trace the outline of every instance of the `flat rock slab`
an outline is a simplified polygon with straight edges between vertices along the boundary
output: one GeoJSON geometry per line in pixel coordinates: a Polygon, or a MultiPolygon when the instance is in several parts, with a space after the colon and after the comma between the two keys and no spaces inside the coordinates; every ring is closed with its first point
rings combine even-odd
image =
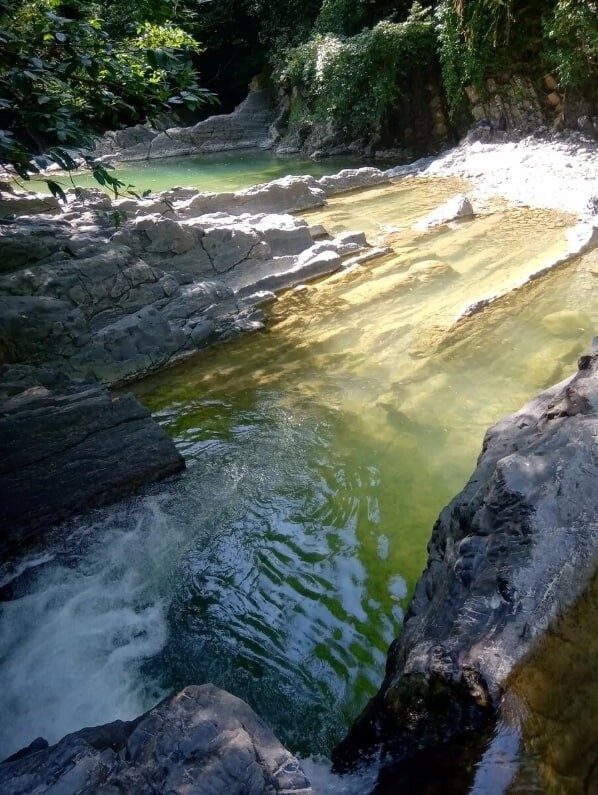
{"type": "Polygon", "coordinates": [[[89,507],[108,503],[131,492],[142,484],[174,473],[184,468],[184,462],[173,442],[131,394],[114,396],[105,386],[77,383],[46,369],[14,366],[0,369],[0,447],[3,452],[0,462],[0,555],[15,548],[47,527],[89,507]]]}
{"type": "Polygon", "coordinates": [[[44,740],[39,740],[0,765],[0,795],[59,792],[63,795],[110,793],[179,793],[203,795],[313,795],[313,790],[295,758],[278,740],[246,703],[210,684],[200,686],[191,686],[165,700],[134,721],[113,723],[80,731],[67,736],[53,747],[44,747],[44,740]]]}
{"type": "Polygon", "coordinates": [[[428,547],[429,557],[406,616],[402,633],[389,650],[385,679],[380,690],[353,726],[349,735],[334,752],[334,760],[340,769],[380,749],[395,763],[407,762],[425,749],[438,748],[455,738],[474,735],[500,717],[502,701],[511,674],[555,620],[581,597],[598,567],[598,352],[580,358],[578,374],[548,390],[488,431],[476,470],[462,492],[441,512],[428,547]]]}

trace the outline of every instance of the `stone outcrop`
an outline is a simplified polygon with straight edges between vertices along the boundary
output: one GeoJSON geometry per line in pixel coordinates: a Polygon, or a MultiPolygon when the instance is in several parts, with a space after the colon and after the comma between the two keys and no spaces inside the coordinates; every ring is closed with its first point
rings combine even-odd
{"type": "Polygon", "coordinates": [[[381,688],[333,754],[336,765],[342,769],[381,749],[387,760],[398,768],[409,760],[484,729],[501,715],[502,700],[509,676],[555,619],[581,596],[596,570],[598,531],[596,484],[598,453],[598,353],[580,358],[578,374],[545,392],[487,432],[477,468],[461,493],[441,512],[428,546],[428,564],[417,586],[400,636],[389,649],[386,676],[381,688]]]}
{"type": "Polygon", "coordinates": [[[315,241],[323,232],[287,212],[324,205],[327,193],[388,180],[387,176],[374,168],[339,173],[337,179],[323,185],[312,177],[288,177],[231,194],[206,194],[182,187],[151,199],[137,202],[125,199],[113,202],[102,192],[89,190],[75,194],[61,218],[42,216],[15,218],[0,225],[0,255],[7,264],[0,276],[0,362],[49,366],[71,377],[113,384],[140,377],[207,345],[241,332],[262,327],[263,315],[255,306],[273,298],[272,291],[288,288],[343,267],[343,259],[368,248],[364,235],[347,235],[315,241]],[[114,211],[118,214],[118,225],[114,227],[114,211]]]}
{"type": "Polygon", "coordinates": [[[84,729],[69,735],[50,748],[41,738],[0,765],[0,795],[23,795],[34,792],[60,792],[64,795],[107,793],[198,793],[204,795],[312,795],[313,791],[298,762],[258,717],[243,701],[211,685],[189,687],[165,700],[135,720],[126,722],[119,721],[99,727],[84,729]]]}
{"type": "Polygon", "coordinates": [[[0,556],[45,532],[49,526],[85,509],[110,502],[136,489],[142,484],[180,471],[185,465],[173,442],[131,394],[112,396],[106,388],[95,384],[74,383],[66,377],[44,368],[13,366],[0,368],[0,447],[3,453],[0,465],[0,556]]]}
{"type": "MultiPolygon", "coordinates": [[[[369,248],[364,235],[352,232],[332,239],[321,227],[312,229],[306,221],[272,209],[294,210],[323,205],[327,194],[313,177],[283,179],[233,194],[203,194],[191,189],[176,189],[143,202],[114,201],[99,189],[74,192],[60,217],[41,215],[19,217],[20,196],[5,208],[10,217],[0,222],[0,363],[6,367],[0,373],[0,442],[9,452],[0,466],[1,521],[5,529],[0,540],[0,554],[43,534],[49,526],[91,506],[115,500],[146,482],[179,470],[184,464],[169,438],[131,396],[114,397],[96,382],[112,385],[138,378],[216,341],[263,327],[264,314],[257,306],[275,300],[275,292],[354,264],[362,251],[377,256],[385,252],[369,248]]],[[[334,187],[344,184],[348,189],[381,173],[346,173],[334,187]]]]}
{"type": "Polygon", "coordinates": [[[465,89],[470,102],[470,110],[475,122],[487,121],[490,127],[477,127],[478,136],[498,131],[503,132],[514,130],[527,134],[541,127],[547,122],[541,95],[531,78],[514,75],[501,75],[486,79],[484,87],[480,90],[471,86],[465,89]]]}
{"type": "Polygon", "coordinates": [[[575,130],[591,138],[598,138],[598,117],[596,113],[596,98],[587,98],[574,91],[563,91],[553,75],[545,75],[541,86],[529,77],[507,73],[502,73],[487,78],[480,88],[470,86],[465,89],[470,103],[470,112],[476,124],[468,135],[468,139],[486,141],[506,136],[510,133],[529,134],[548,128],[554,131],[575,130]]]}
{"type": "Polygon", "coordinates": [[[120,161],[131,161],[178,156],[184,156],[236,149],[251,148],[267,148],[271,143],[270,128],[278,113],[267,91],[254,84],[244,101],[230,114],[215,115],[188,127],[172,127],[162,132],[143,125],[108,133],[99,141],[94,154],[103,159],[116,159],[120,161]]]}
{"type": "Polygon", "coordinates": [[[473,208],[467,196],[463,194],[458,194],[434,210],[414,225],[413,228],[418,231],[422,231],[465,218],[472,218],[474,214],[473,208]]]}

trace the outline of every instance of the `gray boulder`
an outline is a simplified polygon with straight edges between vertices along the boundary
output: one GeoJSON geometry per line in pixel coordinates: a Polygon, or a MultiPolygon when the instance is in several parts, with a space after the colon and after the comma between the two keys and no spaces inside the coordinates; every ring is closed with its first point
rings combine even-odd
{"type": "Polygon", "coordinates": [[[298,762],[281,744],[247,704],[234,696],[208,684],[200,686],[191,686],[165,700],[134,721],[114,723],[82,730],[67,736],[54,746],[44,748],[42,739],[0,764],[0,795],[59,792],[63,795],[134,793],[141,795],[160,793],[211,795],[313,795],[313,791],[298,762]]]}
{"type": "Polygon", "coordinates": [[[6,362],[28,362],[37,364],[42,363],[51,357],[72,355],[89,336],[85,319],[82,313],[69,302],[46,296],[0,296],[0,360],[6,362]]]}
{"type": "Polygon", "coordinates": [[[108,503],[136,489],[142,484],[180,471],[185,465],[173,442],[131,394],[114,396],[104,386],[76,383],[64,376],[48,369],[22,366],[0,367],[0,447],[3,451],[0,470],[0,556],[44,532],[51,525],[87,508],[108,503]]]}
{"type": "Polygon", "coordinates": [[[396,764],[460,738],[474,735],[501,715],[502,700],[511,673],[560,614],[580,598],[596,570],[598,547],[598,498],[596,488],[598,449],[598,353],[580,358],[578,374],[548,390],[487,432],[476,470],[462,492],[442,511],[429,542],[427,567],[416,588],[401,635],[389,648],[386,676],[380,690],[354,724],[347,738],[334,750],[334,761],[339,768],[350,766],[379,749],[396,764]]]}
{"type": "Polygon", "coordinates": [[[319,185],[325,192],[327,196],[330,196],[349,191],[371,187],[390,182],[390,178],[387,172],[378,169],[373,167],[363,167],[358,169],[346,169],[342,170],[336,174],[323,176],[317,181],[319,185]]]}

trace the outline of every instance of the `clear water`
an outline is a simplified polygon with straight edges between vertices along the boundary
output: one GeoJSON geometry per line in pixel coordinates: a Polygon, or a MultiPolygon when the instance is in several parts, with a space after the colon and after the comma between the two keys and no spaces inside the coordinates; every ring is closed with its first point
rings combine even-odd
{"type": "Polygon", "coordinates": [[[342,213],[340,226],[354,228],[369,218],[372,236],[390,234],[398,254],[290,293],[273,306],[268,330],[210,350],[134,387],[137,394],[170,433],[188,460],[187,473],[74,525],[71,540],[55,543],[52,559],[38,560],[7,586],[0,638],[0,712],[9,718],[0,725],[0,754],[9,753],[40,734],[52,740],[77,727],[135,715],[153,704],[162,694],[187,684],[211,681],[246,699],[293,750],[302,754],[328,753],[382,679],[387,646],[398,633],[408,597],[425,563],[427,539],[439,510],[459,490],[474,467],[485,428],[544,387],[574,371],[576,358],[590,345],[598,304],[592,260],[573,262],[453,327],[452,322],[463,306],[493,287],[515,285],[524,271],[563,251],[568,217],[512,210],[422,234],[400,229],[443,199],[439,183],[399,185],[394,206],[390,189],[338,201],[318,217],[325,223],[342,213]]]}
{"type": "MultiPolygon", "coordinates": [[[[213,153],[196,156],[168,158],[115,165],[110,173],[139,193],[149,190],[154,193],[170,189],[175,186],[195,187],[205,192],[238,190],[285,176],[309,174],[316,177],[338,172],[342,168],[363,166],[365,161],[349,157],[332,157],[315,161],[305,156],[278,156],[271,152],[252,149],[213,153]]],[[[99,187],[97,182],[87,173],[72,174],[74,183],[81,187],[99,187]]],[[[51,177],[66,189],[73,185],[67,176],[51,177]]],[[[45,190],[45,184],[32,181],[31,186],[38,190],[45,190]]]]}

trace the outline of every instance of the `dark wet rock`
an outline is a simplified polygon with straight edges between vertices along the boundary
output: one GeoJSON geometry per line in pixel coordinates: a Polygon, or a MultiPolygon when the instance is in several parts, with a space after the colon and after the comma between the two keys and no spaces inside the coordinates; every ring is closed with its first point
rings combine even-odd
{"type": "Polygon", "coordinates": [[[104,387],[94,384],[75,383],[66,376],[44,368],[9,366],[0,369],[0,447],[3,452],[0,464],[0,555],[44,533],[49,526],[85,509],[114,501],[146,483],[180,471],[185,465],[173,442],[131,394],[113,395],[104,387]]]}
{"type": "Polygon", "coordinates": [[[400,636],[389,649],[386,676],[381,688],[334,752],[334,762],[341,769],[380,749],[395,765],[485,728],[500,716],[503,695],[511,673],[560,615],[580,598],[596,570],[598,535],[598,498],[595,486],[598,469],[598,352],[581,358],[578,374],[546,391],[487,432],[477,468],[461,493],[441,512],[429,544],[427,566],[417,586],[400,636]]]}
{"type": "Polygon", "coordinates": [[[40,741],[0,764],[0,795],[24,795],[28,793],[59,792],[63,795],[106,793],[200,793],[206,795],[312,795],[313,791],[298,762],[248,706],[238,698],[209,684],[199,686],[191,686],[162,702],[135,720],[127,722],[120,721],[70,734],[48,749],[40,741]]]}

